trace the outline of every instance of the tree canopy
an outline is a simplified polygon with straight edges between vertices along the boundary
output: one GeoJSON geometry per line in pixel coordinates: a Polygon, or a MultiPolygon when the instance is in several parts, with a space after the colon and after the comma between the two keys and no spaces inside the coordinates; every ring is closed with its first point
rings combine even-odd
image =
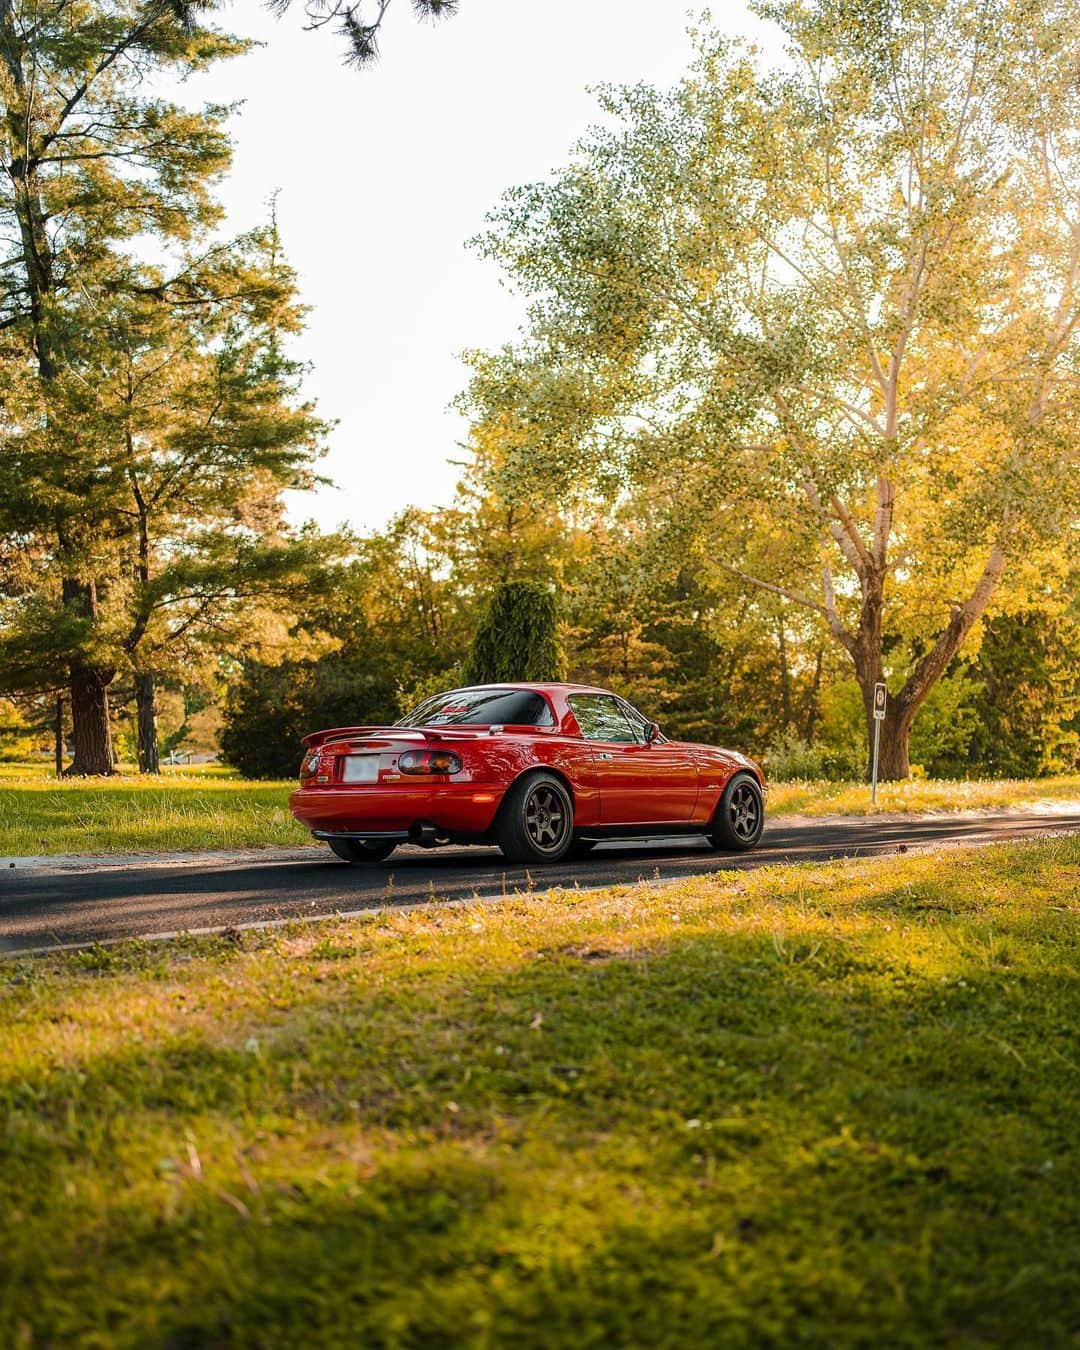
{"type": "Polygon", "coordinates": [[[833,3],[757,5],[786,35],[788,63],[769,71],[755,51],[704,32],[692,71],[670,92],[640,86],[602,91],[607,124],[584,139],[561,174],[508,192],[479,245],[531,299],[530,324],[520,343],[476,358],[470,403],[481,423],[500,422],[514,446],[504,473],[509,492],[541,484],[565,500],[584,491],[612,499],[647,484],[664,520],[742,586],[804,609],[851,660],[870,718],[873,684],[887,678],[892,693],[882,756],[887,775],[907,774],[909,733],[916,713],[989,607],[1019,609],[1064,566],[1061,544],[1078,522],[1077,367],[1080,308],[1080,17],[1072,0],[833,3]]]}
{"type": "Polygon", "coordinates": [[[0,476],[1,648],[9,689],[68,688],[73,721],[74,773],[109,773],[113,762],[108,690],[120,670],[140,676],[148,738],[153,736],[152,673],[201,631],[222,631],[240,603],[268,580],[284,581],[303,544],[286,538],[279,499],[282,489],[309,486],[322,426],[298,398],[301,370],[283,354],[283,339],[302,322],[294,285],[272,228],[226,244],[213,235],[221,214],[213,186],[230,162],[224,106],[188,110],[153,93],[153,76],[190,73],[243,51],[246,45],[164,2],[62,0],[45,11],[12,3],[0,9],[3,180],[0,189],[3,230],[0,379],[4,418],[4,473],[0,476]]]}

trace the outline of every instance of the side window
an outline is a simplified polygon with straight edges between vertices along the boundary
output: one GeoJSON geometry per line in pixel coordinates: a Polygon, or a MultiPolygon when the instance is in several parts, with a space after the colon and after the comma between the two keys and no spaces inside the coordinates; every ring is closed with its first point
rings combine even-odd
{"type": "Polygon", "coordinates": [[[588,740],[618,743],[637,743],[643,738],[631,724],[614,697],[604,695],[581,694],[569,696],[568,701],[584,738],[588,740]]]}
{"type": "Polygon", "coordinates": [[[621,699],[620,705],[636,734],[636,739],[644,744],[648,738],[648,731],[652,721],[647,718],[635,708],[621,699]]]}

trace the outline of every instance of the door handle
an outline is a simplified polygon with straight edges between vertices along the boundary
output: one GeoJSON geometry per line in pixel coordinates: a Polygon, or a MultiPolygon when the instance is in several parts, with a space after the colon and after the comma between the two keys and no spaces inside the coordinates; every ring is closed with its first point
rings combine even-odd
{"type": "Polygon", "coordinates": [[[603,752],[598,754],[598,758],[602,760],[611,760],[613,757],[611,753],[603,752]]]}

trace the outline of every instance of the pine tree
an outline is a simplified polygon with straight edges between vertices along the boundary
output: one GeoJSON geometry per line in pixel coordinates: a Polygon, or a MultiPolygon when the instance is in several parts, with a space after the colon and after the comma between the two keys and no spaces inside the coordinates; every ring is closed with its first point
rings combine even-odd
{"type": "Polygon", "coordinates": [[[191,112],[150,94],[154,74],[182,75],[244,50],[244,43],[203,25],[168,1],[63,0],[43,11],[0,2],[1,151],[7,172],[0,187],[0,216],[7,241],[0,325],[6,332],[1,368],[6,452],[0,483],[0,535],[15,563],[0,614],[7,680],[23,687],[68,686],[73,724],[74,773],[111,773],[113,765],[107,690],[122,662],[132,661],[154,644],[161,614],[213,602],[224,574],[237,575],[238,548],[253,558],[280,517],[280,487],[303,486],[314,433],[310,410],[286,405],[296,378],[267,334],[295,301],[282,276],[245,261],[243,249],[211,249],[204,240],[221,215],[211,187],[230,160],[222,106],[191,112]],[[155,238],[163,261],[152,269],[134,256],[134,239],[155,238]],[[156,561],[168,560],[168,581],[156,573],[151,523],[161,534],[156,561]],[[174,523],[186,512],[190,525],[178,534],[174,523]]]}
{"type": "Polygon", "coordinates": [[[500,585],[493,594],[487,611],[476,633],[465,670],[465,681],[470,684],[497,683],[511,681],[548,681],[563,678],[563,660],[557,637],[556,608],[553,595],[537,583],[517,581],[500,585]]]}
{"type": "Polygon", "coordinates": [[[281,491],[312,486],[311,464],[324,429],[309,405],[295,402],[303,369],[283,352],[281,338],[303,322],[291,271],[282,263],[274,224],[190,263],[183,281],[151,289],[152,298],[118,315],[110,346],[115,365],[101,395],[123,441],[129,501],[119,509],[129,563],[121,648],[134,673],[140,770],[157,771],[155,675],[181,656],[189,665],[206,645],[216,653],[251,628],[252,606],[268,598],[295,603],[309,574],[335,554],[333,540],[291,535],[284,525],[281,491]]]}
{"type": "MultiPolygon", "coordinates": [[[[346,62],[357,67],[365,67],[374,63],[379,57],[379,37],[391,0],[328,0],[309,0],[305,7],[309,30],[318,30],[331,25],[347,43],[346,62]]],[[[433,20],[454,15],[458,7],[458,0],[412,0],[413,8],[418,17],[433,20]]],[[[292,0],[270,0],[271,8],[282,15],[290,9],[292,0]]]]}

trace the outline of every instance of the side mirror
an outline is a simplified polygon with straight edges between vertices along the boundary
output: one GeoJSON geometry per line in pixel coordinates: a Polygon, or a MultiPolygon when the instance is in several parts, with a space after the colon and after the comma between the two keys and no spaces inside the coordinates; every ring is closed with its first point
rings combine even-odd
{"type": "Polygon", "coordinates": [[[646,744],[650,745],[661,735],[659,726],[656,722],[650,722],[646,732],[646,744]]]}

